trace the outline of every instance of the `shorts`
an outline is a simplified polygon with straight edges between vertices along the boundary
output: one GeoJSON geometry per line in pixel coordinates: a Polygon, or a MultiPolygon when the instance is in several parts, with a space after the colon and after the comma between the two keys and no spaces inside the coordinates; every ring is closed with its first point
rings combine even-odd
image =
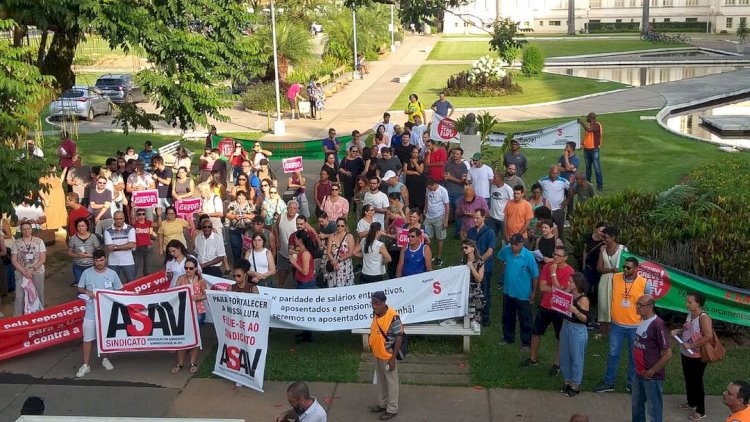
{"type": "Polygon", "coordinates": [[[280,254],[277,254],[276,270],[281,271],[287,271],[291,269],[290,262],[289,264],[289,259],[280,254]]]}
{"type": "Polygon", "coordinates": [[[534,335],[543,336],[550,323],[552,323],[555,331],[555,336],[559,341],[560,331],[562,326],[563,318],[562,314],[554,311],[539,307],[535,318],[532,333],[534,335]]]}
{"type": "Polygon", "coordinates": [[[439,240],[444,240],[447,235],[447,230],[443,226],[444,216],[440,216],[435,218],[425,218],[424,224],[425,228],[425,232],[430,239],[436,238],[439,240]]]}
{"type": "Polygon", "coordinates": [[[91,342],[96,340],[96,319],[84,319],[83,324],[83,342],[91,342]]]}
{"type": "Polygon", "coordinates": [[[296,109],[297,107],[296,103],[296,99],[292,98],[287,98],[289,104],[292,109],[296,109]]]}

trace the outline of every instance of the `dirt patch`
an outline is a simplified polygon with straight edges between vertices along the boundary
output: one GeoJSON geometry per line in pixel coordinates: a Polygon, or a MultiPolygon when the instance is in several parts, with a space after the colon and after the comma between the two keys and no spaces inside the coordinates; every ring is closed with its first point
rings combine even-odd
{"type": "MultiPolygon", "coordinates": [[[[147,60],[141,57],[111,54],[109,55],[104,55],[97,58],[92,68],[102,69],[106,69],[110,68],[114,69],[131,68],[135,71],[142,69],[147,66],[147,60]]],[[[80,71],[85,71],[86,67],[79,67],[80,71]]]]}

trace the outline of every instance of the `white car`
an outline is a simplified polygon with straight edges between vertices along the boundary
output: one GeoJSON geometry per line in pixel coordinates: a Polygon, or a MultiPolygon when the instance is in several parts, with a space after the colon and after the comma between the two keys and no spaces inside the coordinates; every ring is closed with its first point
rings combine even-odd
{"type": "Polygon", "coordinates": [[[101,90],[95,87],[87,86],[75,86],[64,91],[59,98],[50,103],[49,110],[50,117],[67,118],[75,116],[83,118],[90,121],[94,119],[96,115],[104,114],[108,115],[112,114],[112,105],[110,100],[102,95],[101,90]]]}

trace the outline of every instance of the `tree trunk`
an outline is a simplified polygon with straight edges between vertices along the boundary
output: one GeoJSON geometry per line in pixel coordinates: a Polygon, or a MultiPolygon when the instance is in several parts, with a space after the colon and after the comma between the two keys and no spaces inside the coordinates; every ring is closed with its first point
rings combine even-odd
{"type": "Polygon", "coordinates": [[[23,46],[23,39],[25,35],[25,31],[26,27],[25,25],[16,25],[13,29],[13,45],[16,49],[23,46]]]}
{"type": "Polygon", "coordinates": [[[75,76],[71,68],[77,46],[81,39],[81,31],[76,27],[69,29],[65,29],[58,27],[55,31],[48,53],[41,68],[41,73],[56,77],[55,86],[63,90],[72,87],[75,83],[75,76]]]}
{"type": "Polygon", "coordinates": [[[288,69],[289,65],[288,60],[284,55],[279,54],[278,59],[278,65],[279,81],[281,85],[286,84],[288,75],[288,69]]]}
{"type": "Polygon", "coordinates": [[[643,1],[642,18],[641,29],[641,33],[644,34],[648,32],[649,20],[650,4],[650,0],[642,0],[643,1]]]}
{"type": "Polygon", "coordinates": [[[575,0],[568,0],[568,35],[575,35],[576,31],[575,18],[575,0]]]}
{"type": "Polygon", "coordinates": [[[45,60],[46,54],[47,43],[48,39],[49,31],[45,29],[42,33],[39,46],[37,57],[37,67],[42,68],[45,60]]]}

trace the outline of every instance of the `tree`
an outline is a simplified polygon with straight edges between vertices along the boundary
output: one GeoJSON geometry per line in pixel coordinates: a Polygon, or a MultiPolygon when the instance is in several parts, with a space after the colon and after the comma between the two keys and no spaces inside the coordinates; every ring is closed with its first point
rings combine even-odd
{"type": "Polygon", "coordinates": [[[642,0],[642,13],[641,34],[645,34],[649,32],[650,6],[650,0],[642,0]]]}
{"type": "Polygon", "coordinates": [[[399,9],[399,15],[403,26],[408,27],[410,23],[415,23],[425,21],[433,22],[436,17],[441,15],[446,9],[468,4],[469,0],[345,0],[344,3],[348,8],[366,6],[374,3],[389,4],[387,5],[395,4],[399,9]]]}
{"type": "MultiPolygon", "coordinates": [[[[295,65],[303,61],[312,57],[312,42],[310,33],[302,24],[295,21],[287,15],[276,20],[276,36],[278,56],[279,78],[282,83],[286,81],[290,64],[295,65]]],[[[264,73],[269,79],[273,79],[274,70],[273,65],[273,47],[272,28],[270,22],[260,29],[254,38],[254,42],[259,43],[266,58],[267,65],[264,73]]]]}
{"type": "Polygon", "coordinates": [[[514,62],[521,50],[523,46],[528,42],[524,39],[525,35],[518,31],[518,23],[509,18],[506,18],[497,22],[493,26],[492,38],[489,43],[491,51],[497,51],[498,55],[512,67],[514,62]]]}
{"type": "Polygon", "coordinates": [[[576,30],[575,17],[575,0],[568,0],[568,22],[567,35],[575,35],[576,30]]]}

